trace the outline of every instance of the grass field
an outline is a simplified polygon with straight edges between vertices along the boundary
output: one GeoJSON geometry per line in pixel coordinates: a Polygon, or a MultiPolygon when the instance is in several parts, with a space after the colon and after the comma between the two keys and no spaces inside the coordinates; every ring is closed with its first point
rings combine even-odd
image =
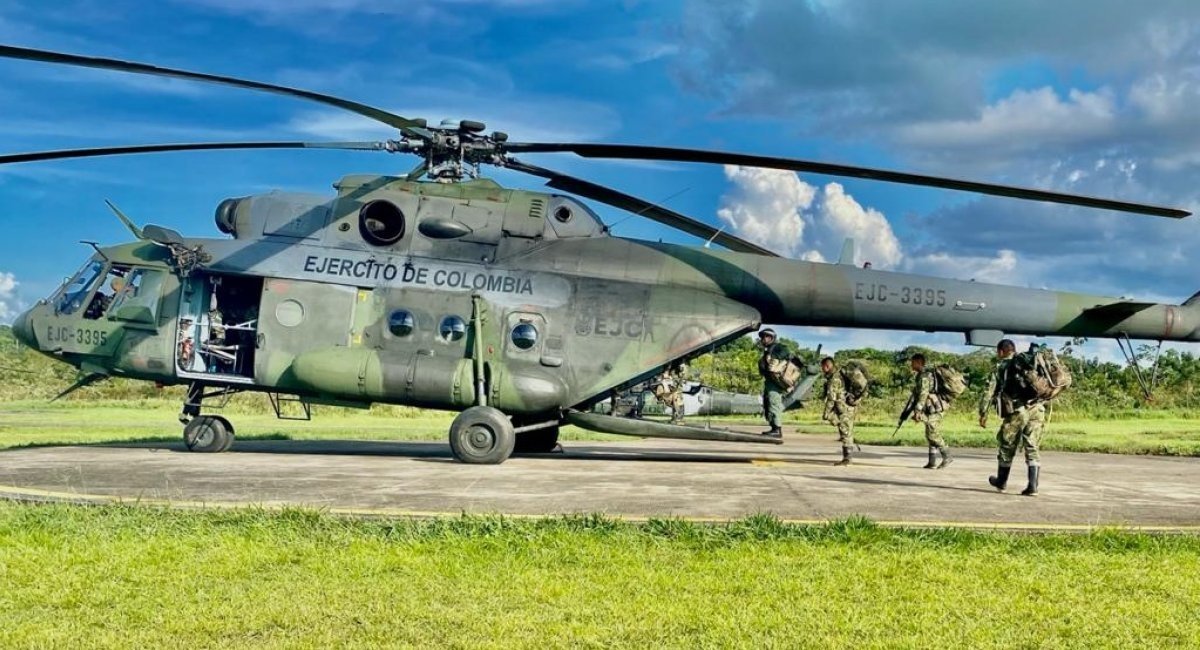
{"type": "MultiPolygon", "coordinates": [[[[127,440],[179,440],[181,428],[176,419],[179,405],[162,399],[137,402],[69,402],[52,404],[42,401],[0,402],[0,449],[28,445],[113,442],[127,440]]],[[[234,423],[240,438],[310,439],[443,440],[454,414],[401,407],[388,407],[362,411],[317,407],[313,421],[283,421],[245,404],[235,404],[225,413],[234,423]]],[[[1200,419],[1187,412],[1154,412],[1117,419],[1067,420],[1051,421],[1042,448],[1056,450],[1200,456],[1200,419]]],[[[925,445],[921,427],[911,422],[893,439],[894,421],[869,416],[855,427],[861,444],[925,445]]],[[[949,444],[959,447],[994,447],[995,426],[982,430],[964,414],[948,418],[944,427],[949,444]]],[[[810,412],[798,411],[787,414],[788,435],[813,435],[834,438],[832,427],[817,420],[810,412]]],[[[563,432],[563,440],[632,440],[626,437],[603,435],[568,427],[563,432]]],[[[721,423],[761,426],[751,418],[721,419],[721,423]]]]}
{"type": "Polygon", "coordinates": [[[854,520],[822,526],[791,526],[763,516],[717,527],[667,520],[632,525],[594,517],[520,521],[479,518],[384,522],[340,519],[311,512],[182,512],[143,508],[0,505],[0,646],[7,647],[593,647],[1114,647],[1194,647],[1200,643],[1200,538],[1107,532],[1076,536],[1016,536],[950,531],[897,531],[854,520]]]}

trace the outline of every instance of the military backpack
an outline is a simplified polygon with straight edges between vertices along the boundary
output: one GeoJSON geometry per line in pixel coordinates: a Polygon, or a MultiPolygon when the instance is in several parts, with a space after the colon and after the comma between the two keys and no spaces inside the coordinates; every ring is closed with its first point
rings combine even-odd
{"type": "Polygon", "coordinates": [[[1018,397],[1029,402],[1052,400],[1072,384],[1073,379],[1069,369],[1048,346],[1032,344],[1027,352],[1016,355],[1013,359],[1012,371],[1021,393],[1018,397]]]}
{"type": "Polygon", "coordinates": [[[846,394],[846,403],[853,407],[866,396],[870,383],[870,379],[865,362],[858,360],[849,360],[842,364],[839,370],[842,377],[846,394]]]}
{"type": "Polygon", "coordinates": [[[964,393],[967,387],[966,379],[960,371],[946,364],[941,364],[934,368],[933,372],[935,384],[934,392],[942,399],[948,401],[953,399],[964,393]]]}
{"type": "Polygon", "coordinates": [[[781,386],[789,391],[801,380],[801,368],[796,365],[791,359],[780,359],[770,358],[767,362],[768,372],[772,379],[781,386]]]}

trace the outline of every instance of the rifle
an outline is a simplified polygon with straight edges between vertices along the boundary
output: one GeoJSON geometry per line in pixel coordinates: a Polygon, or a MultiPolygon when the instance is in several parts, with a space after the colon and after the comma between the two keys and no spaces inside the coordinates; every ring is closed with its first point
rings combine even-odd
{"type": "Polygon", "coordinates": [[[899,432],[902,426],[911,416],[914,412],[916,408],[915,398],[911,395],[905,407],[899,417],[898,423],[896,428],[891,435],[892,438],[899,432]]]}

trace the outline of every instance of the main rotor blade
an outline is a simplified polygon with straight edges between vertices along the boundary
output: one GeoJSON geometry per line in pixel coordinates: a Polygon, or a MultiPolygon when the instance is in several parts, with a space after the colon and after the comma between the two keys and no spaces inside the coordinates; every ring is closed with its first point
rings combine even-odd
{"type": "Polygon", "coordinates": [[[51,51],[0,45],[0,57],[11,58],[117,71],[206,82],[268,92],[306,99],[359,114],[399,129],[409,136],[428,138],[431,134],[422,123],[371,106],[329,95],[272,84],[204,73],[194,72],[108,58],[82,56],[51,51]]]}
{"type": "Polygon", "coordinates": [[[386,150],[386,142],[337,142],[321,143],[299,142],[225,142],[223,143],[193,143],[140,145],[58,150],[0,155],[0,164],[16,163],[49,160],[131,154],[183,151],[249,149],[296,149],[301,148],[351,150],[386,150]]]}
{"type": "Polygon", "coordinates": [[[570,152],[588,158],[603,158],[727,164],[796,171],[974,192],[985,194],[1174,218],[1181,218],[1191,215],[1188,211],[1172,208],[1042,190],[971,181],[832,163],[735,153],[679,148],[633,145],[580,143],[506,143],[503,149],[510,153],[533,152],[570,152]]]}
{"type": "Polygon", "coordinates": [[[507,159],[505,167],[548,179],[547,186],[601,202],[651,219],[668,226],[719,244],[731,250],[774,257],[779,257],[777,253],[686,216],[636,197],[590,182],[512,159],[507,159]]]}

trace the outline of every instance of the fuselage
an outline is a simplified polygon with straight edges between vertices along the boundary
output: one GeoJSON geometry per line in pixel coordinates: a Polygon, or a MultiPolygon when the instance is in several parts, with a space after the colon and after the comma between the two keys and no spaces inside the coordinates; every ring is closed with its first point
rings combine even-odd
{"type": "Polygon", "coordinates": [[[330,403],[386,402],[455,409],[484,402],[512,414],[553,414],[596,401],[654,374],[674,359],[695,356],[766,323],[795,325],[964,332],[978,343],[1007,333],[1197,341],[1198,314],[1195,306],[1133,303],[1112,298],[945,279],[611,237],[588,209],[568,197],[506,190],[489,182],[449,186],[352,176],[340,183],[338,199],[268,195],[222,205],[217,218],[233,239],[185,239],[175,247],[144,240],[101,250],[77,276],[17,320],[14,330],[28,345],[89,372],[172,383],[197,383],[290,394],[330,403]]]}

